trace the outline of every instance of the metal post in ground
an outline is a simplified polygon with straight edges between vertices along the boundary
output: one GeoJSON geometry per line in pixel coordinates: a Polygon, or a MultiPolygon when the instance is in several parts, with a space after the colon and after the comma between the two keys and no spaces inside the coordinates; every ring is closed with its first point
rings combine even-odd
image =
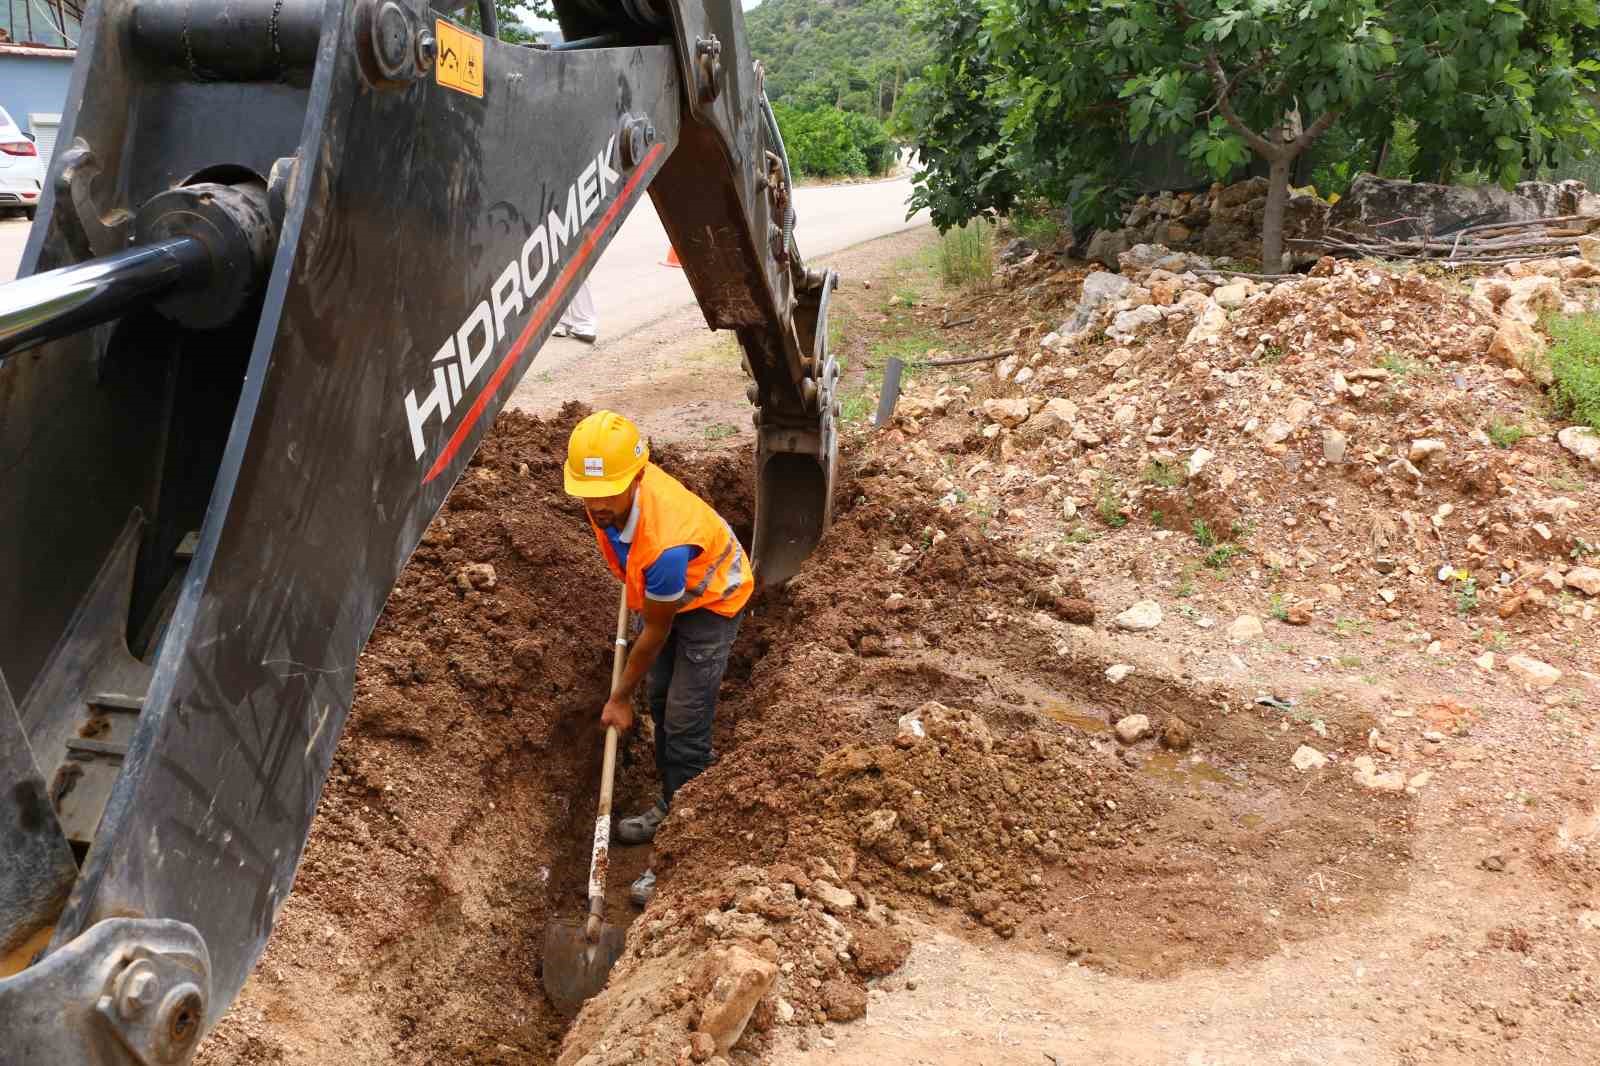
{"type": "Polygon", "coordinates": [[[880,400],[874,422],[874,426],[881,429],[891,420],[899,394],[904,361],[897,357],[890,357],[885,365],[883,385],[880,400]]]}

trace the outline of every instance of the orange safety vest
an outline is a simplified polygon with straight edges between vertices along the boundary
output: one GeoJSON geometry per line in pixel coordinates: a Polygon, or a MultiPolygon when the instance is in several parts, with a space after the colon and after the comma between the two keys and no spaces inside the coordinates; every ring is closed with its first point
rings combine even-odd
{"type": "Polygon", "coordinates": [[[688,563],[686,589],[677,609],[679,613],[704,608],[731,619],[745,606],[753,591],[752,571],[745,553],[727,522],[709,505],[653,463],[648,463],[636,494],[637,518],[625,576],[606,534],[590,519],[602,556],[613,575],[626,583],[628,607],[636,612],[644,610],[644,572],[668,548],[689,544],[700,550],[688,563]]]}

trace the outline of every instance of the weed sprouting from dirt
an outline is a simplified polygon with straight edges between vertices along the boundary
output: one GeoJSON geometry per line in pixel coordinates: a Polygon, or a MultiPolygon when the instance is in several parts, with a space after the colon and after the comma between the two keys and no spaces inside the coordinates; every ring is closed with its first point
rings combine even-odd
{"type": "Polygon", "coordinates": [[[1556,316],[1547,320],[1546,325],[1554,341],[1549,353],[1550,367],[1554,380],[1553,392],[1558,408],[1578,422],[1600,432],[1600,315],[1588,313],[1574,316],[1556,316]]]}
{"type": "Polygon", "coordinates": [[[1198,544],[1203,548],[1214,548],[1218,542],[1214,532],[1206,521],[1202,519],[1195,519],[1192,526],[1193,533],[1198,544]]]}
{"type": "Polygon", "coordinates": [[[1487,429],[1487,434],[1494,445],[1503,449],[1511,448],[1526,436],[1528,432],[1519,422],[1504,422],[1497,418],[1492,421],[1487,429]]]}
{"type": "Polygon", "coordinates": [[[1102,521],[1113,529],[1120,529],[1127,524],[1127,517],[1123,514],[1120,487],[1114,479],[1104,477],[1097,483],[1095,509],[1102,521]]]}
{"type": "Polygon", "coordinates": [[[994,242],[992,225],[981,220],[973,220],[958,228],[952,229],[943,236],[940,246],[940,266],[942,279],[948,287],[985,287],[992,281],[994,269],[994,242]]]}
{"type": "Polygon", "coordinates": [[[1157,459],[1152,459],[1147,464],[1141,474],[1142,479],[1148,483],[1164,487],[1175,487],[1183,482],[1183,472],[1177,465],[1167,463],[1157,459]]]}

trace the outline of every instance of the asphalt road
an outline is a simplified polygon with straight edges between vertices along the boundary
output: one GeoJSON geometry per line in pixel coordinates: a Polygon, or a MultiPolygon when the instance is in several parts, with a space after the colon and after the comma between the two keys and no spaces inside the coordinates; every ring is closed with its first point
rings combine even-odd
{"type": "MultiPolygon", "coordinates": [[[[599,313],[601,341],[613,340],[693,303],[693,296],[681,270],[661,265],[668,251],[668,242],[652,205],[646,199],[629,216],[591,274],[591,285],[599,313]]],[[[808,187],[796,190],[796,240],[803,257],[819,256],[926,222],[926,211],[907,221],[905,204],[911,190],[908,178],[864,184],[808,187]]],[[[30,226],[21,216],[0,220],[0,280],[11,280],[15,275],[30,226]]],[[[588,350],[577,342],[559,341],[548,345],[539,360],[540,369],[556,369],[588,350]]]]}

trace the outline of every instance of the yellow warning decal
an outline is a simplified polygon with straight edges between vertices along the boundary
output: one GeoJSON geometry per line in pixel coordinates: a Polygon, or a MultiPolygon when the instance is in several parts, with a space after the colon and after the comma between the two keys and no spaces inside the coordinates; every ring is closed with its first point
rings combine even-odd
{"type": "Polygon", "coordinates": [[[438,84],[482,99],[484,88],[484,43],[482,38],[443,19],[436,19],[437,41],[436,78],[438,84]]]}

